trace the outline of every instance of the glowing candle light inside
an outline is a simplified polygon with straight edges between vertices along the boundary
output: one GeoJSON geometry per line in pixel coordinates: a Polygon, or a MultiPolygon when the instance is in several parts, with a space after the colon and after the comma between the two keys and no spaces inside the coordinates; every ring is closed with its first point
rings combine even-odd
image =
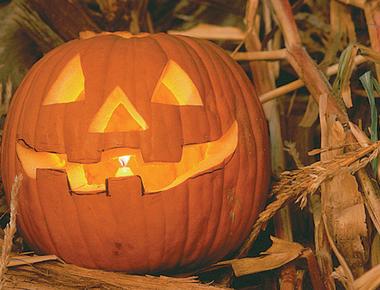
{"type": "Polygon", "coordinates": [[[122,156],[118,157],[118,160],[121,166],[122,167],[119,167],[115,175],[117,177],[128,176],[132,176],[133,174],[132,170],[128,167],[127,166],[130,160],[131,156],[129,155],[124,155],[126,156],[122,156]]]}
{"type": "Polygon", "coordinates": [[[126,156],[121,156],[118,158],[119,162],[120,163],[122,167],[127,167],[127,165],[130,160],[131,156],[129,155],[124,155],[126,156]]]}

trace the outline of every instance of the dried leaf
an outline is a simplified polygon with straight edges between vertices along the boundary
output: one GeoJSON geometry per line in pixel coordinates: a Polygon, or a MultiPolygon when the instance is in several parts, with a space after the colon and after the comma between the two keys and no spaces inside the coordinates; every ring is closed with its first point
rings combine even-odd
{"type": "Polygon", "coordinates": [[[342,98],[347,108],[348,107],[352,107],[352,103],[350,85],[350,79],[353,71],[356,65],[354,59],[357,54],[359,50],[358,46],[354,45],[349,45],[342,53],[339,60],[339,65],[337,75],[333,85],[333,94],[338,96],[338,98],[342,98]]]}
{"type": "Polygon", "coordinates": [[[319,105],[319,117],[321,129],[321,147],[323,148],[327,148],[328,146],[324,140],[327,140],[327,134],[328,130],[326,117],[327,105],[327,94],[324,94],[320,96],[319,105]]]}
{"type": "Polygon", "coordinates": [[[50,255],[40,256],[37,255],[33,256],[19,255],[17,256],[11,256],[9,262],[7,266],[10,267],[12,267],[24,265],[28,265],[41,262],[47,261],[58,260],[58,257],[54,255],[50,255]]]}
{"type": "Polygon", "coordinates": [[[309,128],[312,126],[317,119],[318,117],[318,105],[315,101],[313,97],[309,96],[308,101],[307,107],[303,117],[299,124],[300,127],[309,128]]]}
{"type": "MultiPolygon", "coordinates": [[[[377,231],[380,232],[380,197],[377,188],[378,188],[377,181],[368,175],[361,171],[358,172],[360,184],[363,194],[362,196],[366,206],[367,211],[377,231]]],[[[374,156],[377,157],[377,155],[374,156]]]]}
{"type": "Polygon", "coordinates": [[[352,101],[351,95],[350,82],[348,82],[346,86],[343,89],[342,87],[341,95],[347,107],[350,108],[353,106],[352,101]]]}
{"type": "Polygon", "coordinates": [[[366,256],[362,242],[367,236],[366,219],[364,204],[361,198],[361,194],[358,190],[358,185],[355,178],[350,173],[345,173],[336,176],[329,182],[325,186],[327,193],[328,209],[326,212],[330,226],[332,235],[340,252],[342,253],[355,275],[360,274],[363,269],[363,264],[366,258],[366,256]]]}
{"type": "Polygon", "coordinates": [[[350,278],[347,274],[342,266],[338,266],[335,270],[331,275],[334,279],[338,280],[343,285],[345,289],[352,289],[352,285],[353,283],[350,278]]]}
{"type": "MultiPolygon", "coordinates": [[[[359,275],[363,272],[363,267],[366,256],[362,242],[366,240],[368,234],[366,230],[364,205],[361,193],[358,190],[358,185],[354,176],[346,172],[335,176],[331,180],[324,183],[321,188],[321,198],[324,202],[322,204],[322,211],[326,217],[326,222],[337,247],[344,257],[355,275],[359,275]],[[355,210],[355,214],[349,214],[350,210],[355,210]]],[[[321,144],[323,148],[343,146],[347,143],[345,130],[340,122],[336,121],[336,116],[332,115],[327,115],[322,112],[320,116],[321,128],[323,127],[321,144]]],[[[343,148],[324,152],[321,155],[321,160],[326,162],[335,158],[343,152],[343,148]]]]}
{"type": "Polygon", "coordinates": [[[374,266],[380,264],[380,236],[377,232],[372,242],[371,249],[371,265],[374,266]]]}
{"type": "Polygon", "coordinates": [[[276,101],[267,102],[263,107],[265,115],[268,121],[268,125],[270,134],[271,154],[271,158],[272,172],[274,176],[279,176],[282,171],[283,173],[285,166],[285,160],[283,142],[280,122],[280,117],[279,112],[278,105],[276,101]]]}
{"type": "Polygon", "coordinates": [[[235,275],[238,277],[278,268],[288,263],[301,256],[304,249],[304,247],[297,243],[284,240],[275,237],[271,237],[273,243],[271,247],[266,251],[261,253],[259,257],[249,258],[235,259],[227,261],[223,261],[216,264],[217,265],[223,265],[230,264],[232,267],[235,275]]]}
{"type": "Polygon", "coordinates": [[[368,271],[360,277],[354,281],[353,286],[355,290],[374,290],[379,289],[380,283],[380,265],[377,265],[377,266],[368,271]]]}
{"type": "Polygon", "coordinates": [[[350,129],[354,136],[357,140],[359,143],[361,147],[365,147],[370,146],[368,145],[372,143],[371,141],[363,131],[355,124],[351,122],[349,122],[350,129]]]}

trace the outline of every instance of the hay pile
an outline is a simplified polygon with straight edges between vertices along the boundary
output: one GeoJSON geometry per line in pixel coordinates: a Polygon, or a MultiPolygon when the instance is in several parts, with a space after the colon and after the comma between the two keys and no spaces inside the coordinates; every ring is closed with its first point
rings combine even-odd
{"type": "Polygon", "coordinates": [[[379,152],[377,102],[380,92],[380,5],[379,1],[298,1],[290,3],[280,0],[261,1],[185,0],[172,1],[166,0],[88,0],[80,1],[58,0],[14,0],[0,2],[0,23],[4,28],[0,33],[0,71],[1,95],[0,114],[6,115],[10,98],[26,71],[41,55],[67,40],[76,38],[81,30],[104,31],[126,30],[136,33],[142,31],[154,32],[161,31],[210,39],[228,51],[251,76],[267,116],[272,144],[271,152],[273,177],[272,197],[256,223],[249,238],[233,259],[219,263],[180,278],[138,276],[84,269],[63,263],[52,256],[41,257],[23,253],[24,245],[16,233],[17,203],[17,191],[21,178],[16,179],[9,212],[3,198],[0,210],[4,213],[3,228],[9,216],[9,224],[4,231],[0,264],[1,287],[12,289],[209,289],[256,287],[265,289],[278,286],[282,289],[335,289],[339,284],[348,289],[376,289],[380,284],[380,194],[377,156],[379,152]],[[303,208],[302,213],[296,206],[296,202],[303,208]],[[307,153],[314,148],[322,148],[311,153],[307,153]]]}

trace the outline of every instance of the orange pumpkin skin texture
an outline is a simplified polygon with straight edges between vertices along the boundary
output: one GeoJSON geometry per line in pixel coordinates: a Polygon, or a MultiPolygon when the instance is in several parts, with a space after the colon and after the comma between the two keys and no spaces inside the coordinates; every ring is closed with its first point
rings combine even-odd
{"type": "Polygon", "coordinates": [[[12,101],[3,135],[2,152],[2,177],[8,199],[14,176],[21,173],[24,177],[19,196],[18,226],[25,239],[39,253],[54,254],[66,261],[84,267],[135,273],[152,273],[192,269],[218,261],[239,248],[249,233],[265,201],[269,174],[268,140],[266,123],[260,103],[250,82],[240,67],[222,50],[210,42],[185,37],[157,34],[127,38],[112,34],[81,40],[73,40],[51,51],[33,66],[18,89],[12,101]]]}

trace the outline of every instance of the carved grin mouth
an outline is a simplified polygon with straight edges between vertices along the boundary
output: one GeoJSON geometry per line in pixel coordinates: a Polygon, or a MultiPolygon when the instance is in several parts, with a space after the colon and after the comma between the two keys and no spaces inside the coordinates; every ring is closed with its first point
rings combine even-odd
{"type": "Polygon", "coordinates": [[[236,120],[223,136],[215,141],[199,144],[183,145],[182,157],[179,162],[144,162],[140,149],[120,148],[108,150],[102,152],[101,160],[97,163],[87,164],[76,163],[67,161],[67,154],[60,154],[45,152],[38,152],[19,141],[16,146],[17,155],[27,176],[36,179],[36,170],[39,168],[65,170],[71,191],[78,193],[95,192],[101,192],[106,191],[106,181],[109,177],[140,176],[145,193],[152,193],[167,190],[180,184],[190,178],[205,172],[221,164],[235,152],[238,139],[238,126],[236,120]]]}

